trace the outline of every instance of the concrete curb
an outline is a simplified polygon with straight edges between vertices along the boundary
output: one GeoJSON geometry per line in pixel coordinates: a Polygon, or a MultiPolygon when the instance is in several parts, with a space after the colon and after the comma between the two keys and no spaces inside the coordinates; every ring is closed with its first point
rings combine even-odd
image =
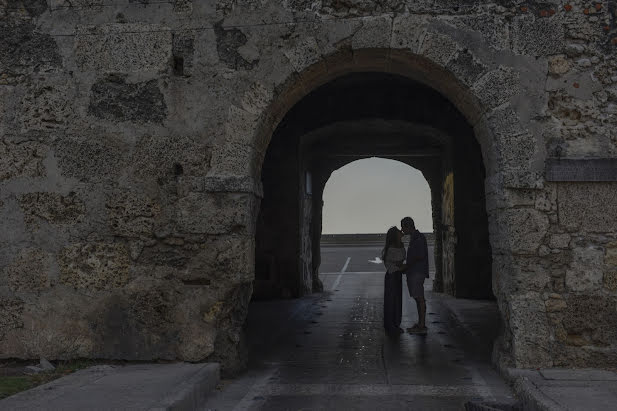
{"type": "Polygon", "coordinates": [[[195,410],[204,405],[207,397],[216,387],[220,380],[220,365],[217,363],[208,363],[194,375],[176,386],[173,394],[162,399],[159,406],[150,408],[150,411],[190,411],[195,410]]]}
{"type": "Polygon", "coordinates": [[[516,377],[513,386],[515,393],[518,395],[524,410],[535,411],[562,411],[563,408],[546,395],[527,377],[516,377]]]}
{"type": "Polygon", "coordinates": [[[524,410],[535,411],[562,411],[563,408],[539,389],[533,382],[529,375],[535,371],[531,370],[511,368],[497,366],[500,374],[509,382],[518,398],[524,410]]]}

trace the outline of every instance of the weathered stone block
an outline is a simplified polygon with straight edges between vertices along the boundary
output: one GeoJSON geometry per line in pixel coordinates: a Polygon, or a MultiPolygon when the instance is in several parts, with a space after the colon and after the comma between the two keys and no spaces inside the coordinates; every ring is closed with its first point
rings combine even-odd
{"type": "Polygon", "coordinates": [[[19,120],[23,131],[47,131],[66,128],[74,122],[76,117],[76,110],[73,104],[76,98],[75,91],[72,84],[68,82],[61,84],[61,82],[51,82],[47,83],[32,83],[24,95],[19,104],[19,120]]]}
{"type": "Polygon", "coordinates": [[[492,227],[491,237],[495,248],[511,250],[514,254],[535,254],[546,234],[549,226],[548,217],[544,214],[535,209],[521,208],[509,209],[499,211],[495,217],[496,227],[492,227]]]}
{"type": "Polygon", "coordinates": [[[42,162],[48,151],[47,147],[39,143],[30,141],[20,142],[12,142],[8,140],[0,140],[0,181],[17,177],[39,177],[43,176],[45,172],[45,168],[42,162]]]}
{"type": "Polygon", "coordinates": [[[351,45],[354,50],[370,48],[388,48],[391,43],[392,29],[393,19],[389,16],[381,16],[377,17],[367,17],[362,19],[362,27],[354,34],[351,45]]]}
{"type": "Polygon", "coordinates": [[[614,297],[600,296],[571,295],[566,297],[567,305],[566,311],[564,311],[563,322],[565,328],[569,334],[578,335],[585,335],[594,345],[609,345],[613,344],[617,338],[617,324],[614,319],[617,314],[617,299],[614,297]]]}
{"type": "Polygon", "coordinates": [[[54,153],[58,161],[58,165],[63,176],[76,178],[81,181],[103,181],[113,179],[119,176],[119,175],[127,165],[126,154],[129,150],[123,143],[110,139],[101,138],[96,140],[82,139],[65,137],[56,141],[54,153]]]}
{"type": "Polygon", "coordinates": [[[456,77],[460,81],[467,86],[471,86],[489,69],[468,50],[465,50],[458,53],[456,57],[449,61],[447,67],[456,77]]]}
{"type": "Polygon", "coordinates": [[[551,313],[556,312],[560,312],[566,309],[567,308],[567,304],[565,300],[563,298],[559,297],[560,298],[550,298],[545,301],[546,311],[551,313]]]}
{"type": "Polygon", "coordinates": [[[605,252],[605,264],[614,268],[617,268],[617,242],[613,242],[608,244],[607,244],[605,252]]]}
{"type": "Polygon", "coordinates": [[[126,285],[129,280],[129,266],[130,262],[128,251],[123,244],[115,243],[84,243],[67,246],[61,251],[58,257],[60,269],[60,282],[65,285],[80,289],[96,290],[117,288],[126,285]]]}
{"type": "Polygon", "coordinates": [[[23,321],[22,316],[24,309],[24,301],[18,298],[6,297],[0,297],[0,313],[3,313],[0,317],[0,340],[4,339],[5,335],[12,330],[22,328],[23,326],[23,321]]]}
{"type": "Polygon", "coordinates": [[[126,191],[115,191],[110,194],[105,205],[109,215],[109,223],[115,235],[130,237],[151,236],[156,218],[160,213],[160,205],[155,202],[151,199],[142,194],[126,191]]]}
{"type": "Polygon", "coordinates": [[[212,167],[210,174],[214,176],[236,176],[257,175],[259,169],[258,165],[262,158],[262,155],[257,153],[255,149],[251,146],[234,141],[220,141],[213,149],[211,163],[212,167]]]}
{"type": "Polygon", "coordinates": [[[576,292],[581,292],[598,290],[602,286],[603,268],[603,253],[602,249],[591,246],[586,247],[578,247],[574,249],[574,257],[569,269],[566,272],[566,285],[569,290],[576,292]]]}
{"type": "Polygon", "coordinates": [[[604,272],[603,279],[603,284],[605,289],[612,292],[617,291],[617,270],[611,270],[604,272]]]}
{"type": "Polygon", "coordinates": [[[455,40],[448,36],[443,34],[428,32],[424,37],[421,45],[420,46],[419,53],[425,57],[443,67],[446,67],[448,62],[453,58],[458,49],[458,45],[455,40]]]}
{"type": "Polygon", "coordinates": [[[255,247],[253,238],[242,236],[220,236],[215,238],[210,238],[201,248],[200,252],[190,261],[188,269],[184,271],[181,278],[187,284],[203,282],[203,285],[224,289],[230,287],[234,284],[253,281],[254,273],[255,247]]]}
{"type": "Polygon", "coordinates": [[[548,58],[549,70],[549,74],[557,76],[567,73],[570,69],[570,64],[568,60],[565,55],[555,55],[557,56],[552,56],[548,58]]]}
{"type": "Polygon", "coordinates": [[[189,137],[179,136],[153,136],[147,135],[138,140],[131,162],[135,173],[139,178],[148,179],[166,178],[181,176],[205,176],[209,170],[211,153],[210,147],[189,137]]]}
{"type": "Polygon", "coordinates": [[[508,25],[503,16],[487,14],[478,14],[474,15],[469,13],[465,13],[469,15],[454,19],[448,19],[447,23],[466,30],[472,30],[481,34],[482,40],[492,48],[498,50],[508,49],[509,41],[508,25]]]}
{"type": "Polygon", "coordinates": [[[476,81],[472,88],[476,96],[485,109],[495,108],[505,103],[513,96],[521,92],[521,87],[519,74],[512,68],[501,65],[498,69],[490,71],[476,81]]]}
{"type": "Polygon", "coordinates": [[[13,291],[37,292],[50,286],[50,280],[47,275],[52,269],[54,263],[54,259],[52,255],[42,250],[38,249],[29,248],[21,250],[13,262],[5,269],[5,273],[9,288],[13,291]]]}
{"type": "Polygon", "coordinates": [[[304,70],[314,63],[318,62],[321,57],[321,52],[315,37],[305,37],[298,40],[291,49],[284,51],[284,54],[296,71],[300,72],[304,70]]]}
{"type": "Polygon", "coordinates": [[[542,211],[546,211],[557,210],[557,191],[555,187],[549,186],[544,190],[536,192],[535,208],[542,211]]]}
{"type": "Polygon", "coordinates": [[[392,24],[393,25],[391,42],[390,47],[394,49],[406,49],[415,52],[417,51],[420,43],[421,35],[426,31],[427,20],[425,16],[409,15],[394,16],[392,24]]]}
{"type": "Polygon", "coordinates": [[[82,70],[93,70],[103,72],[154,72],[165,71],[168,67],[172,53],[172,32],[163,25],[136,23],[110,23],[99,26],[78,26],[76,30],[75,45],[75,59],[82,70]]]}
{"type": "Polygon", "coordinates": [[[514,52],[520,54],[536,56],[542,56],[562,53],[565,46],[565,42],[563,21],[555,17],[548,19],[540,19],[529,16],[515,17],[511,27],[512,47],[514,52]]]}
{"type": "Polygon", "coordinates": [[[549,328],[546,313],[546,308],[544,302],[538,293],[529,292],[524,294],[511,296],[509,304],[510,320],[510,327],[512,335],[513,350],[513,354],[516,367],[525,368],[531,367],[548,366],[552,364],[549,340],[549,328]]]}
{"type": "MultiPolygon", "coordinates": [[[[59,52],[58,47],[53,37],[48,34],[37,31],[35,25],[29,22],[12,23],[11,20],[4,17],[0,23],[0,47],[3,51],[0,55],[0,73],[5,73],[11,75],[19,73],[42,73],[59,70],[62,65],[62,59],[59,52]]],[[[47,8],[46,3],[43,7],[47,8]]]]}
{"type": "Polygon", "coordinates": [[[260,82],[256,82],[245,92],[242,98],[241,103],[242,108],[247,112],[256,115],[260,115],[266,110],[273,98],[273,91],[260,82]]]}
{"type": "Polygon", "coordinates": [[[214,30],[216,35],[217,52],[220,60],[229,68],[236,70],[244,69],[245,70],[251,70],[259,63],[259,59],[247,60],[240,52],[240,48],[247,43],[247,36],[240,30],[236,28],[223,28],[220,23],[214,26],[214,30]]]}
{"type": "Polygon", "coordinates": [[[617,183],[611,182],[602,183],[598,182],[590,184],[582,183],[558,183],[558,208],[559,220],[561,224],[567,227],[578,228],[582,231],[587,232],[613,232],[617,231],[617,183]]]}
{"type": "Polygon", "coordinates": [[[570,235],[566,233],[562,234],[557,234],[551,235],[551,236],[549,240],[549,245],[551,248],[558,249],[564,249],[568,248],[570,240],[570,235]]]}
{"type": "Polygon", "coordinates": [[[178,201],[178,212],[177,216],[179,228],[183,233],[203,234],[252,233],[254,229],[253,217],[254,207],[256,206],[255,199],[251,194],[202,193],[192,193],[178,201]]]}
{"type": "Polygon", "coordinates": [[[159,88],[156,80],[136,83],[128,83],[122,76],[111,75],[94,83],[91,90],[90,101],[88,107],[88,113],[102,119],[113,121],[129,121],[137,123],[162,123],[167,117],[167,107],[164,97],[159,88]]]}
{"type": "Polygon", "coordinates": [[[25,222],[32,225],[36,223],[38,219],[42,219],[52,224],[74,224],[82,221],[86,210],[84,204],[73,191],[65,196],[57,193],[39,192],[24,194],[19,197],[19,202],[24,215],[25,222]]]}

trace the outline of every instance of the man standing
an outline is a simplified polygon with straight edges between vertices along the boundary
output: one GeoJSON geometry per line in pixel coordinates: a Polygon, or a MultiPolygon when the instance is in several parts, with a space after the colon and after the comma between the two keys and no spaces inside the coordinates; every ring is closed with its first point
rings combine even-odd
{"type": "Polygon", "coordinates": [[[407,329],[408,332],[416,334],[426,334],[427,330],[425,322],[426,312],[426,305],[424,293],[424,280],[429,277],[428,260],[428,250],[425,236],[416,229],[414,221],[411,217],[406,217],[401,220],[401,226],[403,233],[410,236],[410,240],[407,252],[406,267],[405,272],[407,280],[407,285],[410,296],[416,301],[418,316],[418,322],[414,326],[407,329]]]}

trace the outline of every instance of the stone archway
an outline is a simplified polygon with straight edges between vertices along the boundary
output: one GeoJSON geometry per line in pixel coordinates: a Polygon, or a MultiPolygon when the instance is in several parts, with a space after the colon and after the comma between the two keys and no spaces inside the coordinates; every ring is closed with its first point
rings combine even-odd
{"type": "Polygon", "coordinates": [[[436,289],[461,297],[491,298],[490,251],[484,197],[484,169],[480,152],[470,127],[446,99],[426,87],[397,75],[380,73],[353,73],[338,78],[314,90],[291,109],[279,125],[269,146],[262,171],[264,194],[257,225],[255,297],[299,296],[321,288],[318,277],[321,227],[322,193],[326,182],[333,171],[354,160],[371,156],[396,159],[421,171],[432,188],[437,256],[436,289]],[[280,238],[287,238],[282,248],[280,238]],[[303,177],[311,175],[310,183],[303,177]]]}
{"type": "MultiPolygon", "coordinates": [[[[261,198],[263,194],[260,178],[261,167],[270,141],[281,121],[291,108],[318,86],[349,73],[378,72],[401,76],[436,91],[452,104],[468,124],[479,146],[485,173],[484,188],[486,195],[484,204],[487,210],[493,263],[493,292],[498,301],[505,327],[503,339],[496,346],[497,359],[509,363],[513,360],[519,367],[528,364],[548,364],[548,350],[537,350],[538,346],[546,346],[547,334],[529,335],[520,326],[512,327],[512,321],[531,316],[540,308],[528,304],[529,296],[520,296],[522,304],[517,305],[517,313],[512,312],[510,290],[503,287],[519,268],[512,256],[512,245],[531,242],[530,247],[537,247],[547,228],[542,214],[533,209],[515,208],[504,211],[504,202],[509,196],[508,189],[516,190],[542,187],[540,165],[536,160],[536,142],[519,121],[519,115],[508,102],[513,95],[523,92],[522,87],[511,86],[520,77],[516,70],[499,66],[475,76],[455,76],[453,67],[444,67],[443,56],[425,56],[396,49],[359,49],[352,52],[342,51],[314,61],[305,61],[306,65],[292,75],[277,89],[272,90],[261,83],[255,83],[244,96],[240,107],[232,106],[230,110],[225,141],[213,153],[212,169],[206,183],[215,189],[218,184],[237,188],[261,198]],[[522,230],[521,221],[533,221],[531,225],[522,230]],[[513,137],[517,139],[515,147],[511,147],[513,137]],[[517,343],[520,347],[518,351],[513,348],[517,343]]],[[[536,317],[536,322],[528,327],[546,330],[545,318],[536,317]]]]}
{"type": "MultiPolygon", "coordinates": [[[[345,53],[338,53],[312,64],[289,80],[276,95],[261,84],[255,84],[242,100],[246,107],[231,109],[227,140],[213,155],[213,164],[210,181],[225,180],[227,186],[233,186],[262,195],[259,173],[272,134],[284,116],[298,101],[316,87],[344,74],[371,71],[385,72],[403,76],[438,91],[459,111],[472,129],[479,146],[486,174],[485,186],[488,209],[504,195],[504,184],[514,187],[533,185],[538,176],[522,165],[531,161],[535,143],[522,144],[528,151],[507,151],[502,148],[503,139],[510,138],[510,134],[522,135],[516,132],[518,125],[517,116],[505,102],[512,92],[495,90],[493,82],[514,76],[513,72],[500,67],[484,75],[470,87],[455,77],[453,73],[425,57],[403,51],[371,49],[355,51],[350,56],[345,53]],[[248,163],[250,172],[239,179],[237,169],[246,170],[248,163]],[[225,155],[233,151],[237,156],[225,155]]],[[[529,216],[517,216],[518,211],[513,211],[514,216],[499,220],[497,213],[488,213],[493,261],[501,261],[503,252],[502,240],[509,238],[509,223],[519,217],[524,219],[529,216]]],[[[510,341],[509,327],[510,311],[506,296],[499,288],[499,284],[493,284],[493,290],[501,308],[506,330],[505,341],[510,341]]],[[[510,275],[505,272],[497,274],[498,279],[510,275]]],[[[531,139],[530,134],[523,134],[523,139],[531,139]]],[[[511,271],[515,266],[506,268],[511,271]]]]}

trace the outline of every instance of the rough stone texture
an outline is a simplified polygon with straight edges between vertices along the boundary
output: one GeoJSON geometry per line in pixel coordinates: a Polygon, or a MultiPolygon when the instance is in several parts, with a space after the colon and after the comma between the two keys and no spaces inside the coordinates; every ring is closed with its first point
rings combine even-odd
{"type": "Polygon", "coordinates": [[[5,141],[0,140],[0,181],[7,179],[18,177],[39,177],[43,175],[45,171],[42,161],[47,153],[48,149],[39,143],[30,141],[18,142],[12,142],[8,139],[5,141]]]}
{"type": "Polygon", "coordinates": [[[53,37],[46,33],[36,32],[35,27],[32,23],[25,21],[19,21],[11,22],[3,19],[0,23],[0,36],[3,40],[3,52],[0,56],[0,84],[13,84],[19,82],[19,76],[31,72],[42,73],[60,69],[62,65],[62,60],[56,43],[53,37]]]}
{"type": "Polygon", "coordinates": [[[24,219],[27,224],[35,224],[41,219],[53,224],[74,224],[82,220],[84,216],[85,210],[83,202],[72,192],[65,196],[55,193],[38,192],[25,194],[19,197],[20,205],[24,213],[24,219]]]}
{"type": "Polygon", "coordinates": [[[23,322],[21,317],[24,309],[24,303],[21,299],[6,297],[0,297],[0,309],[3,314],[0,318],[0,340],[4,339],[7,333],[15,329],[23,328],[23,322]]]}
{"type": "Polygon", "coordinates": [[[165,70],[168,65],[172,47],[172,34],[165,26],[157,25],[145,25],[141,23],[126,23],[122,24],[111,23],[95,26],[78,26],[76,32],[75,59],[82,70],[92,70],[106,72],[136,72],[165,70]]]}
{"type": "Polygon", "coordinates": [[[160,212],[160,206],[150,199],[141,196],[137,196],[133,193],[126,191],[116,192],[112,192],[106,204],[109,216],[109,223],[115,235],[129,237],[152,236],[155,220],[160,212]]]}
{"type": "Polygon", "coordinates": [[[535,253],[546,235],[549,225],[548,217],[544,214],[533,209],[527,208],[517,208],[515,209],[504,210],[497,215],[496,219],[500,225],[500,230],[506,233],[500,240],[499,247],[510,250],[514,253],[527,254],[535,253]]]}
{"type": "Polygon", "coordinates": [[[85,244],[76,244],[65,247],[58,256],[58,260],[60,268],[60,282],[76,289],[92,289],[96,290],[117,288],[126,285],[129,279],[129,256],[125,247],[119,243],[89,243],[85,244]]]}
{"type": "Polygon", "coordinates": [[[526,352],[525,358],[513,354],[516,359],[515,366],[523,368],[528,368],[533,365],[542,366],[552,366],[550,352],[543,342],[547,340],[549,336],[548,325],[545,306],[539,294],[535,293],[526,293],[526,294],[514,296],[511,301],[510,312],[517,313],[516,317],[510,319],[510,324],[512,335],[514,350],[520,349],[526,352]]]}
{"type": "Polygon", "coordinates": [[[603,268],[603,250],[591,246],[583,248],[574,248],[574,258],[570,269],[566,273],[566,287],[573,292],[580,292],[597,290],[602,286],[603,268]]]}
{"type": "Polygon", "coordinates": [[[205,176],[209,169],[211,153],[210,148],[197,141],[185,137],[175,136],[160,137],[147,135],[139,139],[133,156],[131,160],[135,175],[142,178],[168,179],[172,177],[176,178],[182,176],[205,176]]]}
{"type": "Polygon", "coordinates": [[[617,228],[617,183],[593,183],[589,184],[581,183],[571,183],[567,184],[559,184],[558,190],[559,206],[559,221],[566,227],[580,230],[584,232],[614,232],[617,228]]]}
{"type": "Polygon", "coordinates": [[[96,181],[107,180],[115,178],[123,171],[122,169],[127,166],[126,153],[126,149],[122,143],[112,138],[92,140],[77,138],[64,138],[56,142],[54,152],[61,174],[82,181],[96,181]]]}
{"type": "Polygon", "coordinates": [[[255,206],[252,196],[244,194],[213,194],[191,193],[179,201],[178,208],[178,222],[180,229],[184,232],[196,234],[252,233],[254,232],[251,214],[255,206]]]}
{"type": "Polygon", "coordinates": [[[615,297],[595,296],[596,297],[588,296],[572,295],[567,298],[567,309],[564,314],[563,321],[564,326],[569,335],[579,335],[586,340],[586,345],[604,346],[611,345],[615,345],[615,340],[617,337],[617,327],[615,324],[614,317],[617,312],[617,301],[615,297]]]}
{"type": "Polygon", "coordinates": [[[99,118],[114,121],[150,122],[159,123],[163,122],[166,116],[167,108],[162,94],[158,87],[156,80],[132,84],[127,82],[119,76],[110,76],[95,83],[92,87],[88,112],[99,118]]]}
{"type": "MultiPolygon", "coordinates": [[[[485,192],[469,193],[469,199],[457,204],[457,195],[444,198],[443,179],[432,185],[435,215],[454,210],[445,224],[441,266],[454,276],[464,242],[493,252],[492,285],[505,324],[497,349],[500,362],[531,367],[617,365],[614,320],[617,285],[617,182],[545,182],[545,159],[617,157],[617,19],[612,1],[598,8],[573,0],[571,10],[556,2],[340,0],[254,0],[178,1],[171,4],[142,1],[105,7],[100,1],[46,2],[39,0],[16,1],[0,9],[0,216],[0,357],[93,358],[220,360],[228,370],[239,370],[247,359],[242,333],[255,273],[255,238],[261,195],[275,196],[262,190],[262,168],[276,174],[283,162],[264,163],[274,130],[294,130],[284,117],[321,85],[354,72],[393,72],[432,88],[452,104],[451,109],[436,112],[431,102],[413,103],[414,88],[399,107],[385,107],[391,99],[367,100],[366,109],[384,108],[378,118],[405,113],[416,126],[431,121],[445,136],[432,134],[422,149],[440,147],[444,140],[460,141],[461,128],[449,129],[460,116],[476,138],[483,162],[485,192]],[[472,235],[457,246],[455,226],[463,221],[483,227],[488,219],[491,244],[472,235]],[[487,212],[453,218],[462,209],[475,210],[485,200],[487,212]]],[[[320,260],[314,255],[316,234],[320,199],[315,193],[311,207],[305,206],[288,229],[314,241],[292,249],[285,265],[311,267],[288,282],[309,284],[320,260]]],[[[369,112],[350,113],[349,118],[328,117],[337,107],[310,122],[314,129],[347,120],[351,124],[369,112]]],[[[445,150],[439,161],[458,159],[472,164],[463,145],[445,150]]],[[[455,190],[467,171],[464,166],[449,179],[455,190]]],[[[296,158],[294,150],[280,154],[282,159],[296,158]]],[[[301,181],[295,172],[285,181],[301,181]]],[[[277,187],[286,194],[295,186],[277,187]]]]}
{"type": "Polygon", "coordinates": [[[23,249],[11,264],[5,270],[5,277],[10,290],[15,292],[20,291],[40,291],[50,286],[51,282],[48,276],[53,268],[54,260],[52,255],[39,249],[23,249]]]}

